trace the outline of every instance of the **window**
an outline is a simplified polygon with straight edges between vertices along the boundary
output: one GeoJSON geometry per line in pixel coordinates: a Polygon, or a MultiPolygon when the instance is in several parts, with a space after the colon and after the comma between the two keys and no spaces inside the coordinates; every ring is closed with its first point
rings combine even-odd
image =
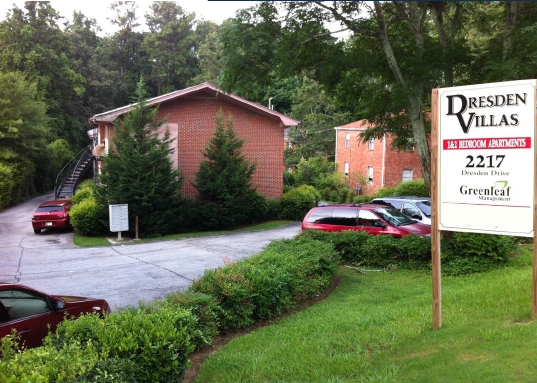
{"type": "Polygon", "coordinates": [[[346,133],[345,136],[345,147],[350,147],[350,133],[346,133]]]}
{"type": "Polygon", "coordinates": [[[361,226],[378,226],[381,221],[373,212],[366,210],[360,210],[358,216],[358,225],[361,226]]]}
{"type": "Polygon", "coordinates": [[[10,320],[15,320],[40,314],[50,312],[51,310],[45,298],[25,292],[17,290],[5,290],[0,293],[0,301],[4,306],[10,320]]]}
{"type": "Polygon", "coordinates": [[[332,215],[332,220],[331,224],[335,225],[348,226],[356,226],[357,220],[357,208],[349,207],[341,207],[339,208],[334,208],[332,215]]]}
{"type": "Polygon", "coordinates": [[[375,138],[373,137],[369,139],[368,148],[370,150],[374,150],[374,144],[375,138]]]}
{"type": "Polygon", "coordinates": [[[413,170],[411,169],[403,169],[402,177],[402,181],[404,182],[407,181],[412,180],[413,172],[413,170]]]}
{"type": "Polygon", "coordinates": [[[368,166],[368,183],[370,183],[370,185],[373,181],[373,168],[372,166],[368,166]]]}
{"type": "Polygon", "coordinates": [[[344,164],[344,174],[347,178],[349,175],[349,164],[350,163],[346,162],[344,164]]]}
{"type": "Polygon", "coordinates": [[[407,202],[405,202],[403,206],[402,212],[408,216],[412,218],[421,218],[421,215],[419,210],[414,204],[407,202]]]}
{"type": "Polygon", "coordinates": [[[331,224],[332,209],[317,209],[319,210],[315,210],[308,216],[307,221],[308,223],[321,224],[331,224]]]}

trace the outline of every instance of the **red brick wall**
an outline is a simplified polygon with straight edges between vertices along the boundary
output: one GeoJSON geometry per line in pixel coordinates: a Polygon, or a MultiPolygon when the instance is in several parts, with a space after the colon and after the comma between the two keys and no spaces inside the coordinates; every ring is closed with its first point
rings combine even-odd
{"type": "Polygon", "coordinates": [[[403,169],[413,169],[413,174],[412,179],[423,178],[418,158],[417,152],[415,149],[411,152],[399,152],[391,149],[391,144],[392,140],[391,136],[387,136],[386,143],[382,140],[375,139],[374,144],[374,149],[370,151],[368,143],[363,143],[358,139],[360,130],[342,129],[336,130],[337,150],[336,156],[337,164],[337,170],[344,173],[344,162],[349,162],[349,186],[354,189],[359,184],[354,176],[359,174],[364,177],[367,177],[367,170],[368,166],[373,166],[374,171],[373,182],[363,187],[363,194],[373,194],[381,187],[393,187],[402,182],[403,169]],[[350,133],[351,137],[349,147],[345,147],[345,139],[346,133],[350,133]],[[384,183],[383,180],[383,154],[385,150],[384,163],[384,183]]]}
{"type": "Polygon", "coordinates": [[[418,179],[423,178],[416,148],[412,152],[402,151],[396,151],[391,149],[390,145],[393,140],[391,136],[387,136],[387,141],[385,181],[385,187],[393,187],[402,182],[403,169],[413,169],[413,174],[412,179],[418,179]]]}
{"type": "Polygon", "coordinates": [[[363,143],[359,138],[360,131],[354,130],[336,130],[337,150],[336,158],[338,171],[344,172],[344,163],[349,162],[349,185],[353,190],[357,185],[361,185],[357,181],[357,176],[367,178],[368,172],[368,166],[373,166],[373,183],[363,186],[363,194],[370,194],[377,190],[382,185],[382,155],[383,141],[375,140],[373,150],[369,150],[368,143],[363,143]],[[346,133],[350,133],[350,142],[349,147],[345,147],[345,141],[346,133]]]}
{"type": "Polygon", "coordinates": [[[177,124],[177,136],[176,140],[177,154],[177,161],[184,176],[183,192],[186,196],[195,197],[197,190],[190,185],[195,179],[195,173],[199,168],[199,164],[204,158],[202,153],[209,141],[213,137],[216,126],[215,120],[219,110],[222,109],[226,118],[231,113],[234,123],[234,128],[236,135],[245,141],[241,151],[245,157],[256,164],[256,170],[252,180],[259,193],[270,199],[280,199],[283,188],[283,144],[284,128],[279,126],[280,122],[263,116],[231,103],[213,98],[182,98],[161,104],[157,118],[161,119],[166,118],[168,123],[177,124]]]}

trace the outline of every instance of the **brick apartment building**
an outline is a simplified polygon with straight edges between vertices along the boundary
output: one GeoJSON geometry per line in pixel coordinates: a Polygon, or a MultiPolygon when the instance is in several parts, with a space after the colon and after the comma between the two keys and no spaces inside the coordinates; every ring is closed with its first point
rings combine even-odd
{"type": "MultiPolygon", "coordinates": [[[[157,120],[166,119],[168,123],[160,129],[163,131],[168,128],[176,146],[173,161],[176,167],[182,171],[184,176],[183,192],[185,196],[196,197],[196,190],[192,185],[200,163],[204,158],[202,153],[212,137],[216,128],[215,120],[220,108],[226,118],[231,114],[234,122],[234,129],[237,136],[244,140],[242,152],[245,157],[256,164],[256,170],[253,179],[253,184],[262,195],[269,199],[280,199],[283,189],[283,179],[282,174],[284,154],[284,131],[287,127],[296,126],[299,122],[273,110],[228,93],[209,83],[202,84],[147,100],[147,105],[159,105],[157,120]]],[[[108,151],[114,135],[114,121],[136,106],[130,105],[96,115],[90,118],[90,123],[97,125],[95,142],[99,144],[104,152],[108,151]]]]}
{"type": "Polygon", "coordinates": [[[349,186],[354,189],[358,186],[362,188],[362,194],[373,194],[381,187],[393,187],[402,182],[414,179],[423,178],[416,149],[409,151],[396,151],[391,148],[392,139],[391,135],[385,135],[384,140],[372,139],[364,144],[358,135],[372,125],[366,120],[360,120],[336,128],[336,138],[335,159],[338,171],[343,172],[349,181],[349,186]]]}

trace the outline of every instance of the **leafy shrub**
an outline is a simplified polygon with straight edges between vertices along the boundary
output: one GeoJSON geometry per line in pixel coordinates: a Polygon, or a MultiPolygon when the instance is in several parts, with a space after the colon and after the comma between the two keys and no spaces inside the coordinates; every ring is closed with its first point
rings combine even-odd
{"type": "Polygon", "coordinates": [[[83,188],[79,188],[74,195],[70,198],[73,203],[73,204],[77,204],[81,202],[82,201],[89,199],[94,199],[93,196],[93,191],[91,188],[85,187],[83,188]]]}
{"type": "Polygon", "coordinates": [[[330,243],[338,253],[344,262],[352,265],[370,267],[387,267],[391,265],[396,265],[403,268],[420,268],[429,266],[431,255],[431,243],[430,238],[413,235],[405,236],[399,239],[384,235],[374,236],[366,232],[349,230],[340,232],[326,232],[315,230],[307,230],[300,233],[299,237],[308,238],[330,243]]]}
{"type": "Polygon", "coordinates": [[[281,214],[281,202],[278,200],[268,200],[267,203],[267,214],[266,219],[269,220],[276,220],[280,218],[281,214]]]}
{"type": "Polygon", "coordinates": [[[218,318],[221,310],[214,297],[206,294],[188,291],[173,293],[166,296],[165,303],[172,308],[178,307],[182,309],[187,309],[193,314],[196,319],[195,327],[197,331],[192,331],[191,336],[191,340],[196,348],[200,348],[211,343],[213,338],[218,332],[218,318]]]}
{"type": "Polygon", "coordinates": [[[396,195],[396,188],[390,188],[382,187],[378,189],[374,195],[373,198],[382,197],[392,196],[396,195]]]}
{"type": "Polygon", "coordinates": [[[516,248],[514,237],[488,234],[457,232],[453,232],[443,235],[441,249],[442,261],[442,269],[445,274],[452,275],[460,275],[488,271],[506,264],[510,253],[516,248]]]}
{"type": "MultiPolygon", "coordinates": [[[[69,320],[62,322],[55,333],[46,337],[46,345],[61,351],[69,346],[73,342],[80,344],[82,350],[89,347],[95,350],[100,358],[109,360],[105,366],[99,364],[100,368],[119,365],[128,366],[128,373],[132,375],[131,381],[142,382],[158,382],[177,381],[181,379],[189,363],[188,356],[194,348],[190,341],[190,333],[195,326],[195,320],[189,310],[183,309],[162,307],[157,312],[148,312],[138,309],[126,309],[117,314],[108,315],[103,319],[93,314],[81,316],[76,320],[69,320]]],[[[81,373],[89,373],[83,367],[81,373]]]]}
{"type": "Polygon", "coordinates": [[[410,196],[429,197],[429,190],[425,183],[423,179],[416,179],[408,181],[398,184],[395,188],[395,195],[400,196],[410,196]]]}
{"type": "Polygon", "coordinates": [[[364,245],[372,235],[365,232],[359,231],[353,231],[349,230],[340,232],[327,232],[316,230],[305,230],[299,234],[299,237],[312,239],[330,243],[334,248],[344,262],[352,264],[359,264],[358,260],[362,259],[363,247],[364,245]]]}
{"type": "Polygon", "coordinates": [[[198,292],[211,295],[216,299],[221,309],[221,315],[219,319],[220,329],[225,330],[233,328],[241,328],[253,323],[253,312],[254,310],[253,299],[255,295],[255,289],[251,281],[246,278],[238,267],[232,265],[229,265],[212,270],[207,270],[201,278],[192,282],[189,291],[198,292]]]}
{"type": "Polygon", "coordinates": [[[13,171],[14,170],[10,167],[1,163],[0,164],[0,179],[2,180],[0,183],[0,210],[4,209],[12,204],[12,196],[13,190],[15,186],[15,181],[13,171]]]}
{"type": "Polygon", "coordinates": [[[222,330],[244,327],[259,319],[274,316],[294,306],[300,301],[316,295],[328,286],[332,275],[338,263],[339,258],[331,245],[306,238],[276,241],[267,246],[263,252],[253,257],[212,270],[207,270],[201,278],[193,282],[189,290],[211,295],[216,299],[221,309],[219,323],[222,330]]]}
{"type": "Polygon", "coordinates": [[[78,232],[84,235],[91,236],[95,236],[108,232],[108,207],[98,204],[93,198],[89,198],[80,201],[72,207],[69,214],[72,226],[78,232]]]}
{"type": "Polygon", "coordinates": [[[308,185],[302,185],[297,188],[295,188],[284,194],[281,199],[282,214],[282,218],[297,221],[301,220],[311,208],[315,207],[320,200],[321,197],[317,190],[313,187],[308,185]]]}

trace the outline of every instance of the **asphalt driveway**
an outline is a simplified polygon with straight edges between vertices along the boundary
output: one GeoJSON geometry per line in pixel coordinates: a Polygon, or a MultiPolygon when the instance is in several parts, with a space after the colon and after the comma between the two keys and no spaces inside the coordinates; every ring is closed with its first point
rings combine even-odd
{"type": "MultiPolygon", "coordinates": [[[[112,245],[107,247],[79,248],[72,243],[73,232],[44,231],[41,235],[34,235],[31,223],[32,213],[41,201],[52,199],[53,195],[45,195],[0,212],[0,281],[21,283],[51,294],[79,295],[106,299],[113,309],[130,305],[137,305],[139,301],[146,301],[163,298],[168,293],[185,289],[195,279],[202,275],[205,270],[223,266],[226,262],[245,258],[258,253],[273,240],[293,237],[301,231],[299,222],[280,228],[247,233],[241,233],[148,243],[112,245]]],[[[111,232],[111,237],[118,236],[111,232]]]]}

